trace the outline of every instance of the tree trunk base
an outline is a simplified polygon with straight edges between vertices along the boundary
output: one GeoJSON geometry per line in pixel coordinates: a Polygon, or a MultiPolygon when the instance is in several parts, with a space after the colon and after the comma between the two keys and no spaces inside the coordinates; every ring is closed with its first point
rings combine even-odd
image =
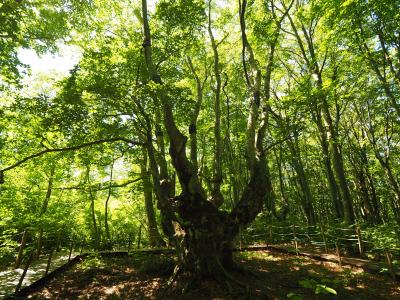
{"type": "MultiPolygon", "coordinates": [[[[193,294],[197,294],[198,291],[204,289],[204,282],[216,282],[225,292],[225,293],[234,299],[270,299],[266,293],[262,292],[239,280],[237,277],[246,277],[249,273],[251,277],[256,277],[256,274],[244,268],[239,265],[235,264],[235,266],[230,268],[230,270],[225,269],[217,276],[204,275],[199,273],[195,273],[187,271],[183,271],[182,267],[177,267],[176,270],[169,280],[167,286],[164,291],[162,298],[168,299],[168,293],[173,293],[174,287],[179,289],[179,293],[183,296],[190,296],[193,294]]],[[[208,288],[209,284],[206,285],[208,288]]]]}

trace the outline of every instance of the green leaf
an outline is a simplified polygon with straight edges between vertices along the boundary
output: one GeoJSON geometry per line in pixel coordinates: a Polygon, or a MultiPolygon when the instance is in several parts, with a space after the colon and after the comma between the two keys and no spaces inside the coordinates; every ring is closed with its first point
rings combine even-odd
{"type": "Polygon", "coordinates": [[[296,300],[301,300],[305,299],[300,295],[295,293],[290,293],[285,296],[289,299],[296,300]]]}
{"type": "Polygon", "coordinates": [[[317,284],[315,290],[315,294],[332,294],[337,295],[337,293],[334,289],[329,287],[325,285],[317,284]]]}

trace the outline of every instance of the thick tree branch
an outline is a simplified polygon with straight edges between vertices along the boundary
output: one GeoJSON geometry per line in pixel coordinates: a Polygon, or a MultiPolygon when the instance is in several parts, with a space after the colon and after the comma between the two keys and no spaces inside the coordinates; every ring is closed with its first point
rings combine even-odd
{"type": "Polygon", "coordinates": [[[106,190],[116,188],[124,187],[139,181],[142,180],[142,176],[134,179],[126,181],[126,182],[111,184],[105,186],[101,183],[97,184],[94,184],[88,187],[82,186],[59,187],[56,187],[52,189],[54,190],[82,190],[89,191],[89,190],[93,192],[106,190]]]}
{"type": "Polygon", "coordinates": [[[144,143],[131,140],[127,138],[119,137],[115,137],[117,138],[103,139],[102,139],[74,146],[67,147],[63,148],[59,148],[47,149],[44,150],[28,156],[17,162],[12,165],[0,170],[0,183],[2,183],[2,179],[4,172],[8,171],[15,168],[24,163],[34,158],[39,157],[47,153],[58,152],[73,151],[81,149],[87,147],[100,144],[107,143],[122,141],[133,145],[143,145],[144,143]]]}

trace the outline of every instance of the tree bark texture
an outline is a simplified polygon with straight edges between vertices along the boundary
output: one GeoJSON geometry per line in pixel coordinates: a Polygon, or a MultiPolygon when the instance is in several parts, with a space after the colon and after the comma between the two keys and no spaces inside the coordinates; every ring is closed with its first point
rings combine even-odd
{"type": "MultiPolygon", "coordinates": [[[[252,153],[252,167],[250,171],[250,179],[240,199],[230,213],[218,210],[217,206],[211,202],[207,201],[205,192],[200,184],[197,172],[186,155],[186,147],[187,137],[182,134],[176,126],[170,101],[165,95],[159,95],[163,113],[163,122],[170,141],[169,152],[181,186],[181,195],[168,199],[170,210],[173,216],[175,236],[178,235],[182,237],[179,247],[179,256],[181,260],[181,265],[187,270],[194,274],[211,277],[224,284],[228,277],[226,270],[232,266],[232,243],[241,228],[247,226],[259,213],[265,201],[267,183],[265,170],[266,162],[263,141],[265,136],[266,124],[266,117],[264,113],[259,117],[255,115],[251,118],[262,121],[250,127],[254,132],[248,135],[252,140],[248,144],[254,145],[252,153]]],[[[151,39],[147,13],[147,0],[142,0],[142,5],[144,40],[143,44],[145,57],[151,80],[162,85],[161,77],[154,68],[151,51],[151,39]]],[[[259,107],[259,93],[255,93],[255,101],[259,107]]],[[[252,112],[259,114],[258,109],[252,112]]],[[[259,72],[257,78],[261,78],[259,72]]]]}

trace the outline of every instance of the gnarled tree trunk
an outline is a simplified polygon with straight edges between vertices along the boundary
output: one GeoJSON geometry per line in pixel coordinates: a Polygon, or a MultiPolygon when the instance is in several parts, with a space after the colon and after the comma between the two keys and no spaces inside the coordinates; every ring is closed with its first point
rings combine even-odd
{"type": "MultiPolygon", "coordinates": [[[[212,203],[207,201],[205,192],[200,184],[196,169],[186,155],[186,147],[187,137],[182,134],[176,126],[170,101],[165,94],[155,95],[160,102],[163,112],[164,125],[170,141],[169,153],[174,167],[177,173],[182,191],[180,195],[173,198],[169,198],[168,209],[173,215],[175,227],[175,236],[182,236],[181,242],[177,247],[181,265],[186,270],[196,275],[212,277],[223,284],[229,277],[226,270],[233,265],[232,254],[232,243],[240,228],[247,226],[257,215],[261,210],[262,206],[265,201],[267,181],[265,169],[266,165],[263,143],[266,127],[266,112],[255,108],[252,112],[260,115],[251,117],[259,121],[248,129],[254,131],[247,135],[253,140],[248,143],[252,145],[251,158],[250,180],[245,189],[240,200],[236,204],[231,213],[221,211],[212,203]]],[[[151,38],[147,15],[147,0],[142,0],[144,39],[143,44],[146,62],[149,73],[149,79],[158,84],[162,85],[161,78],[154,66],[152,58],[151,38]]],[[[254,93],[254,102],[258,107],[260,104],[260,93],[254,93]]]]}

